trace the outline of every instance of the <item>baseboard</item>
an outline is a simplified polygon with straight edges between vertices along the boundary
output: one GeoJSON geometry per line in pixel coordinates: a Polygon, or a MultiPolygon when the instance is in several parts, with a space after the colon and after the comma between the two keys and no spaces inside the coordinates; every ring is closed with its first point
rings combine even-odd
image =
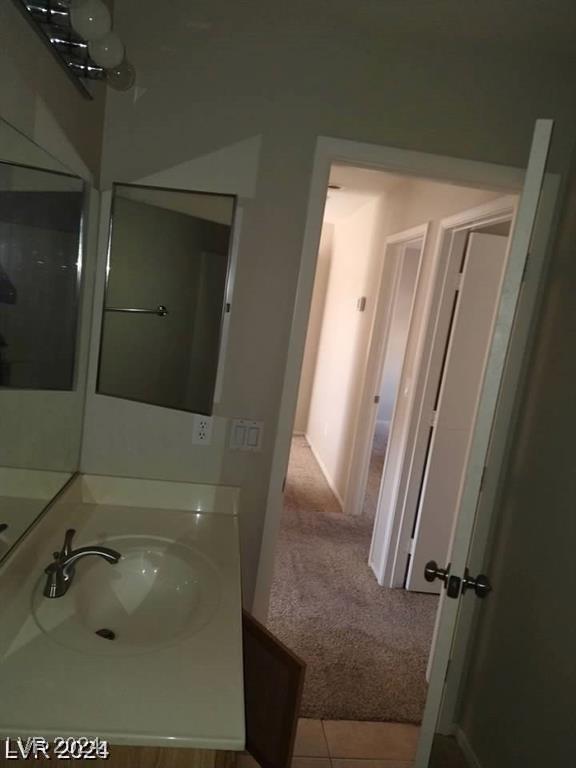
{"type": "Polygon", "coordinates": [[[304,431],[300,431],[294,430],[292,433],[293,437],[306,437],[306,433],[304,431]]]}
{"type": "Polygon", "coordinates": [[[391,422],[390,420],[377,420],[376,423],[377,426],[386,426],[389,430],[391,422]]]}
{"type": "Polygon", "coordinates": [[[317,462],[328,485],[338,501],[343,511],[344,508],[344,502],[333,481],[329,473],[322,460],[315,449],[308,435],[304,435],[304,436],[317,462]]]}
{"type": "Polygon", "coordinates": [[[468,764],[469,768],[483,768],[481,763],[469,742],[467,737],[463,730],[457,725],[455,732],[455,737],[458,744],[463,753],[468,764]]]}

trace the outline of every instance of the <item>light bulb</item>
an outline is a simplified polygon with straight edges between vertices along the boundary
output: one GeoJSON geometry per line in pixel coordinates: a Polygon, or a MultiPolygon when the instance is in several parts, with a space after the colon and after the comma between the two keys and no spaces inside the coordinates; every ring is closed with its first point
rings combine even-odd
{"type": "Polygon", "coordinates": [[[136,77],[135,69],[126,59],[118,66],[107,70],[107,83],[113,88],[120,91],[127,91],[134,85],[136,77]]]}
{"type": "Polygon", "coordinates": [[[114,32],[110,32],[105,36],[97,40],[91,41],[88,46],[88,50],[91,58],[98,65],[106,69],[112,69],[118,67],[122,62],[124,58],[124,46],[119,37],[114,32]]]}
{"type": "Polygon", "coordinates": [[[85,40],[89,42],[105,37],[111,31],[111,17],[108,9],[101,0],[86,0],[79,2],[77,0],[71,4],[70,11],[70,22],[75,31],[85,40]]]}

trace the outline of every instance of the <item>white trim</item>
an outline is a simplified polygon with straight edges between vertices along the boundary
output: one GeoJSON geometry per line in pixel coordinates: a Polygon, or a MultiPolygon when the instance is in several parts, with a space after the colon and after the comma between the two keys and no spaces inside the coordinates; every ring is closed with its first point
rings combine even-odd
{"type": "Polygon", "coordinates": [[[517,206],[518,198],[516,195],[507,195],[488,202],[445,218],[440,223],[443,231],[449,230],[466,229],[476,226],[484,227],[508,220],[515,211],[517,206]]]}
{"type": "Polygon", "coordinates": [[[307,434],[306,433],[305,438],[311,450],[314,457],[317,462],[326,482],[342,508],[343,508],[343,501],[341,496],[335,485],[333,480],[329,472],[324,463],[307,434]]]}
{"type": "Polygon", "coordinates": [[[413,240],[416,240],[426,238],[429,232],[431,222],[428,221],[420,225],[387,236],[385,240],[384,249],[390,245],[406,244],[413,240]]]}
{"type": "Polygon", "coordinates": [[[461,749],[470,768],[483,768],[482,764],[473,749],[464,731],[458,726],[455,731],[455,738],[457,743],[461,749]]]}
{"type": "Polygon", "coordinates": [[[520,189],[525,171],[511,167],[352,141],[320,136],[317,141],[309,191],[307,215],[281,397],[271,467],[253,608],[254,614],[262,620],[266,618],[273,575],[274,557],[282,507],[282,488],[287,466],[308,320],[327,189],[331,164],[338,161],[350,164],[479,187],[510,189],[520,189]]]}
{"type": "Polygon", "coordinates": [[[221,330],[216,378],[215,377],[213,404],[219,404],[222,399],[222,395],[231,319],[234,309],[233,296],[236,280],[240,235],[243,219],[243,207],[237,198],[232,225],[232,240],[230,248],[230,253],[224,300],[224,311],[221,330]],[[230,310],[226,311],[226,305],[230,305],[230,310]]]}
{"type": "Polygon", "coordinates": [[[473,229],[504,221],[512,221],[517,203],[517,196],[505,196],[441,220],[436,249],[433,259],[435,267],[431,280],[431,290],[435,293],[440,288],[440,295],[432,299],[429,314],[423,321],[421,328],[414,330],[423,334],[419,344],[421,357],[416,364],[412,402],[409,407],[408,435],[402,469],[397,481],[398,486],[394,495],[396,503],[387,532],[386,548],[380,562],[372,566],[381,585],[394,588],[403,586],[406,569],[406,559],[413,528],[417,502],[428,441],[430,422],[429,415],[432,411],[445,343],[445,328],[438,333],[438,322],[446,301],[452,305],[453,285],[448,285],[446,280],[451,261],[449,257],[454,234],[468,232],[473,229]]]}
{"type": "MultiPolygon", "coordinates": [[[[380,272],[378,298],[369,338],[367,362],[363,375],[360,406],[357,416],[347,485],[346,489],[344,510],[345,514],[357,515],[361,513],[367,485],[376,418],[378,409],[374,407],[374,394],[380,391],[383,375],[383,370],[392,317],[392,310],[402,266],[403,252],[399,257],[394,276],[394,283],[387,297],[389,300],[384,304],[384,292],[382,283],[384,275],[384,266],[390,247],[405,245],[416,240],[422,240],[422,243],[409,318],[409,327],[412,322],[415,303],[418,292],[423,260],[431,225],[431,221],[386,237],[383,248],[383,258],[380,272]]],[[[390,425],[395,421],[393,413],[390,425]]]]}

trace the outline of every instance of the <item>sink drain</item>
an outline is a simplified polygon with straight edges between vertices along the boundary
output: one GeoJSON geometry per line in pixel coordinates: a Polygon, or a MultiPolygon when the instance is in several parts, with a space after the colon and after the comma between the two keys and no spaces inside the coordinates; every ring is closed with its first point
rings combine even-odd
{"type": "Polygon", "coordinates": [[[114,640],[116,637],[116,633],[113,631],[107,628],[103,628],[96,631],[95,634],[105,639],[110,640],[114,640]]]}

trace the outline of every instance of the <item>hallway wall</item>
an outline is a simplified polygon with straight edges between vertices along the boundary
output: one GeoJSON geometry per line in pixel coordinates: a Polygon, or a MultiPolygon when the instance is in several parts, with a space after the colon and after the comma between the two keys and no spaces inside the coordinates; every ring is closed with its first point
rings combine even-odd
{"type": "Polygon", "coordinates": [[[333,491],[342,504],[344,497],[352,443],[360,395],[360,390],[376,295],[375,287],[379,270],[379,260],[383,212],[381,199],[375,198],[333,225],[333,234],[330,270],[325,299],[306,429],[306,437],[333,491]],[[357,303],[361,297],[367,298],[365,311],[359,311],[357,303]]]}
{"type": "MultiPolygon", "coordinates": [[[[432,259],[439,231],[439,221],[444,217],[499,197],[503,193],[371,172],[381,184],[381,192],[374,202],[334,221],[329,277],[322,311],[314,294],[312,315],[314,334],[320,324],[314,371],[311,375],[313,335],[306,345],[304,374],[308,383],[312,379],[310,389],[300,389],[297,411],[301,418],[300,425],[331,487],[341,503],[345,502],[355,439],[363,427],[359,422],[361,398],[368,361],[369,345],[380,288],[385,305],[391,302],[394,272],[394,254],[389,264],[383,264],[385,237],[430,221],[429,234],[422,258],[421,278],[415,298],[414,321],[419,322],[431,278],[432,259]],[[366,310],[360,314],[355,306],[360,296],[366,296],[366,310]],[[302,417],[307,411],[309,416],[305,424],[302,417]],[[310,402],[305,401],[309,391],[310,402]]],[[[391,419],[394,402],[395,383],[399,384],[400,368],[406,354],[407,365],[414,365],[415,346],[401,343],[401,349],[392,350],[392,362],[383,380],[383,420],[391,419]]],[[[325,264],[320,261],[316,278],[324,279],[325,264]]]]}
{"type": "Polygon", "coordinates": [[[331,265],[334,225],[325,221],[323,225],[318,255],[313,293],[305,348],[302,366],[297,404],[294,425],[294,434],[305,434],[307,428],[310,408],[310,403],[317,361],[320,338],[331,265]]]}

